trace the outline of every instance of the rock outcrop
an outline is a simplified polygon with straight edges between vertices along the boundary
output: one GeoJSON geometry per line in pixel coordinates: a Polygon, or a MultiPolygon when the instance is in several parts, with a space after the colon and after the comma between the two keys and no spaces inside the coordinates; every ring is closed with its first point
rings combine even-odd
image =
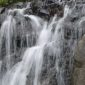
{"type": "Polygon", "coordinates": [[[85,85],[85,34],[81,40],[80,40],[76,49],[75,55],[74,58],[74,67],[73,78],[73,82],[74,84],[72,85],[85,85]]]}

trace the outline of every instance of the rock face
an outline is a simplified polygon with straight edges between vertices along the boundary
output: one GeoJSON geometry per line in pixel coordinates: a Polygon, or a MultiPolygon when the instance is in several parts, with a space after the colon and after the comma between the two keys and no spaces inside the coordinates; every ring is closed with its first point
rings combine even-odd
{"type": "Polygon", "coordinates": [[[74,58],[75,60],[74,64],[75,66],[74,67],[73,80],[74,85],[85,85],[85,34],[78,44],[78,46],[76,50],[76,53],[74,58]]]}

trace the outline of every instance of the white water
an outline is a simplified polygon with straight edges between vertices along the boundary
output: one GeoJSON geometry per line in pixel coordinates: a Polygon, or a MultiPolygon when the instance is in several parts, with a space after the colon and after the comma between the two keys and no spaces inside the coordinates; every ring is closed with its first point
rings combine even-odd
{"type": "Polygon", "coordinates": [[[5,43],[6,49],[6,59],[7,65],[7,69],[10,69],[10,66],[11,62],[10,64],[11,60],[10,62],[11,49],[13,45],[12,42],[12,38],[15,33],[16,36],[16,22],[14,18],[10,15],[9,15],[2,25],[1,29],[0,30],[0,53],[1,55],[2,45],[4,41],[4,39],[6,39],[5,43]]]}
{"type": "MultiPolygon", "coordinates": [[[[31,70],[33,65],[35,65],[35,74],[34,81],[34,85],[40,85],[39,81],[39,77],[41,70],[43,62],[43,53],[45,45],[50,41],[51,41],[51,37],[52,35],[51,31],[52,27],[48,28],[47,27],[47,23],[44,23],[44,25],[41,32],[40,33],[37,40],[36,46],[32,47],[27,49],[23,56],[23,57],[22,61],[17,64],[19,65],[15,65],[12,69],[13,70],[8,71],[2,82],[2,85],[6,85],[4,84],[11,85],[26,85],[26,76],[29,75],[29,74],[31,70]],[[8,81],[11,79],[13,81],[8,81]],[[5,79],[6,82],[4,82],[5,79]]],[[[35,22],[35,18],[31,18],[33,19],[32,20],[34,19],[35,22]]]]}
{"type": "Polygon", "coordinates": [[[12,67],[12,70],[8,72],[4,79],[5,79],[6,82],[5,83],[3,79],[2,85],[7,85],[5,84],[10,85],[26,85],[26,76],[29,75],[30,72],[33,64],[33,62],[36,67],[35,70],[35,76],[34,83],[35,81],[34,85],[37,85],[38,81],[38,76],[41,69],[42,64],[43,52],[43,45],[42,47],[38,46],[40,47],[37,46],[35,47],[34,47],[27,49],[25,53],[24,54],[22,61],[19,63],[18,62],[18,66],[17,64],[13,69],[12,67]],[[9,80],[12,79],[12,81],[9,80]]]}

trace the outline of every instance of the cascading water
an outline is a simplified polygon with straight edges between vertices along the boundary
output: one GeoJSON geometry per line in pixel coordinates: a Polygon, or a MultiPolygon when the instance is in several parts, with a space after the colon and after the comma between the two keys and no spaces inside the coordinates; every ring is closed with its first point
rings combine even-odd
{"type": "MultiPolygon", "coordinates": [[[[79,35],[79,39],[81,36],[81,30],[76,28],[76,24],[79,22],[72,23],[72,16],[71,16],[73,9],[70,9],[69,6],[65,6],[64,12],[64,16],[62,18],[58,18],[57,15],[54,16],[52,20],[48,22],[34,15],[32,15],[24,14],[24,11],[28,8],[10,10],[6,20],[3,23],[0,30],[0,56],[4,56],[5,54],[6,66],[7,70],[8,71],[4,72],[2,80],[0,80],[0,85],[50,85],[48,84],[44,84],[44,80],[42,83],[41,80],[41,74],[43,74],[42,71],[44,67],[44,59],[47,57],[51,58],[50,57],[49,55],[51,55],[52,58],[56,57],[56,61],[54,63],[54,67],[56,70],[56,81],[58,85],[72,85],[70,84],[71,80],[71,75],[73,67],[73,60],[74,52],[76,44],[77,39],[76,35],[79,35]],[[23,53],[19,55],[18,55],[21,60],[20,60],[12,65],[11,59],[15,57],[15,54],[12,58],[11,56],[12,52],[16,54],[17,52],[17,48],[20,48],[18,50],[20,51],[23,53]],[[46,47],[48,46],[51,51],[47,50],[49,56],[45,56],[45,49],[49,49],[46,47]],[[30,31],[30,33],[26,27],[26,23],[28,24],[27,26],[28,27],[30,23],[32,29],[31,30],[29,26],[30,31]],[[21,37],[19,41],[20,47],[16,44],[17,40],[17,37],[21,37]],[[30,39],[33,44],[33,40],[34,40],[35,38],[35,40],[34,44],[29,45],[29,44],[30,39]],[[6,52],[4,55],[2,54],[3,50],[3,48],[4,48],[6,52]],[[18,29],[17,23],[18,25],[19,23],[20,29],[18,29]],[[30,77],[33,79],[30,81],[29,81],[30,77]],[[4,43],[5,41],[5,46],[3,45],[4,43]],[[24,46],[23,44],[28,44],[24,46]],[[20,50],[26,49],[23,51],[20,50]],[[31,39],[29,38],[33,38],[33,39],[31,39]],[[79,30],[79,34],[78,32],[79,30]],[[28,82],[32,82],[30,83],[28,82]],[[27,20],[29,21],[26,21],[27,20]],[[31,37],[30,36],[31,34],[31,37]]],[[[4,57],[3,60],[0,60],[0,73],[2,68],[4,57]]],[[[83,21],[80,20],[80,25],[83,21]]],[[[45,68],[50,71],[51,69],[47,68],[49,69],[45,68]]],[[[51,65],[52,61],[51,63],[48,63],[51,65]]],[[[48,81],[50,81],[49,79],[48,77],[48,81]]],[[[47,67],[49,66],[48,64],[47,67]]]]}
{"type": "MultiPolygon", "coordinates": [[[[17,34],[15,33],[16,29],[16,22],[14,18],[10,15],[9,15],[6,20],[2,25],[0,32],[0,55],[2,51],[2,45],[4,41],[4,37],[6,39],[5,43],[6,47],[6,58],[7,62],[6,60],[7,64],[7,69],[10,69],[11,62],[10,64],[11,60],[10,62],[11,49],[13,45],[12,42],[12,38],[14,33],[17,34]]],[[[1,54],[1,56],[2,56],[2,55],[1,54]]]]}
{"type": "Polygon", "coordinates": [[[45,44],[49,42],[47,41],[49,41],[51,36],[51,32],[50,29],[47,29],[47,23],[45,23],[40,34],[38,39],[37,40],[36,46],[29,48],[28,48],[24,54],[22,61],[19,63],[17,64],[19,65],[14,66],[14,68],[6,74],[5,78],[3,79],[6,79],[6,82],[2,82],[2,85],[8,84],[9,85],[26,85],[26,76],[29,75],[30,72],[32,67],[33,63],[35,64],[35,74],[34,81],[34,85],[39,85],[39,80],[38,82],[39,78],[38,77],[41,71],[43,60],[43,53],[45,44]],[[8,81],[11,79],[12,77],[12,81],[8,81]],[[49,38],[48,36],[49,33],[49,38]],[[47,38],[42,38],[45,37],[47,38]],[[10,78],[7,78],[8,77],[10,78]]]}

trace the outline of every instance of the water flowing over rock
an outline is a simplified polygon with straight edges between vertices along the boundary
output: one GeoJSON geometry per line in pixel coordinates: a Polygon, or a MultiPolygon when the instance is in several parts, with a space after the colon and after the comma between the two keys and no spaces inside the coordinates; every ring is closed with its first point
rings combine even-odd
{"type": "MultiPolygon", "coordinates": [[[[0,20],[1,25],[0,34],[0,85],[81,85],[79,84],[84,85],[85,84],[81,84],[82,80],[80,79],[79,78],[81,75],[81,73],[84,73],[84,53],[82,52],[83,48],[84,40],[85,35],[83,38],[83,42],[82,40],[80,41],[85,32],[84,26],[85,18],[84,10],[84,6],[79,6],[75,3],[73,2],[71,3],[70,1],[66,4],[62,2],[62,3],[56,0],[47,0],[46,4],[43,5],[42,2],[45,3],[45,1],[40,1],[37,6],[36,3],[25,3],[26,7],[23,3],[15,4],[19,7],[15,8],[16,7],[9,9],[1,9],[0,13],[2,13],[0,16],[6,16],[2,19],[3,23],[0,20]],[[75,74],[75,73],[77,66],[74,65],[78,64],[79,68],[83,69],[78,71],[80,71],[80,76],[79,74],[77,80],[75,74]],[[80,44],[77,52],[76,52],[76,48],[78,45],[79,40],[80,44]],[[42,7],[40,9],[39,3],[41,3],[42,7]],[[2,15],[4,11],[6,15],[2,15]],[[78,79],[81,83],[78,83],[78,79]],[[30,5],[34,4],[34,6],[30,5]],[[76,57],[75,54],[75,52],[76,53],[76,57]]],[[[84,78],[84,77],[85,76],[81,77],[84,78]]]]}

